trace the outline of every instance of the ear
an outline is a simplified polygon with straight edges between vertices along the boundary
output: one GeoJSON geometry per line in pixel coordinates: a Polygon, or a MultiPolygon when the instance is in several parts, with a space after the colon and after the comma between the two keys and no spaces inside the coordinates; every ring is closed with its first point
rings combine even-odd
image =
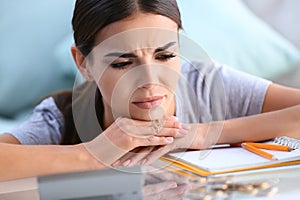
{"type": "Polygon", "coordinates": [[[87,68],[87,63],[86,58],[81,52],[75,45],[72,45],[71,49],[72,55],[78,69],[83,77],[88,81],[92,81],[94,80],[92,75],[88,67],[87,68]]]}

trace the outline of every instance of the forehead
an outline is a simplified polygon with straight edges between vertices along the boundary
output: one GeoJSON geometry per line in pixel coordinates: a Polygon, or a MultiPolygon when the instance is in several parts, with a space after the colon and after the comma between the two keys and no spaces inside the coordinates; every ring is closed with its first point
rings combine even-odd
{"type": "Polygon", "coordinates": [[[177,42],[178,38],[178,33],[173,31],[163,29],[153,28],[145,28],[141,29],[134,29],[119,33],[103,41],[94,48],[92,52],[94,53],[101,54],[108,53],[112,51],[125,52],[130,52],[141,49],[154,49],[162,47],[169,43],[177,42]]]}
{"type": "MultiPolygon", "coordinates": [[[[112,23],[108,25],[98,32],[95,39],[96,43],[97,44],[98,44],[104,41],[114,35],[118,34],[132,30],[141,29],[146,29],[151,28],[159,30],[170,30],[168,31],[177,33],[178,31],[178,25],[174,21],[167,17],[161,15],[151,14],[138,13],[122,20],[112,23]]],[[[151,34],[146,34],[149,36],[155,36],[153,31],[151,34]]],[[[132,36],[133,38],[137,35],[133,34],[132,36]]]]}
{"type": "Polygon", "coordinates": [[[90,60],[100,60],[110,53],[115,52],[132,52],[141,49],[152,48],[154,49],[165,46],[167,44],[178,40],[178,27],[176,23],[172,20],[166,17],[160,15],[148,14],[138,14],[125,19],[111,24],[102,29],[96,36],[96,45],[89,56],[90,60]]]}

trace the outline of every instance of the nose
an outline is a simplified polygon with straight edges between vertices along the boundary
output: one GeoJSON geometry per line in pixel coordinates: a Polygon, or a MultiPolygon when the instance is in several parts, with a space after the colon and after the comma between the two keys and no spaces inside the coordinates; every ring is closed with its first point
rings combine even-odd
{"type": "Polygon", "coordinates": [[[157,67],[155,65],[148,63],[147,64],[143,64],[143,66],[141,66],[142,70],[141,77],[143,81],[142,88],[151,88],[155,85],[158,84],[159,81],[157,67]]]}

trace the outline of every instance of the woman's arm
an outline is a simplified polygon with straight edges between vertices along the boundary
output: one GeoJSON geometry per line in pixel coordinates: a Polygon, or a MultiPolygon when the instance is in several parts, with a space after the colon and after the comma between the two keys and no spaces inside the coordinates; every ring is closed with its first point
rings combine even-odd
{"type": "MultiPolygon", "coordinates": [[[[183,148],[201,149],[206,148],[217,143],[236,143],[246,141],[262,141],[274,138],[280,136],[289,136],[295,138],[300,139],[300,90],[298,89],[286,87],[271,83],[267,90],[262,108],[262,112],[255,115],[244,117],[227,120],[220,122],[215,122],[200,124],[194,124],[194,130],[191,134],[190,138],[193,142],[190,147],[187,146],[183,148]]],[[[178,142],[176,141],[170,145],[174,145],[178,142]]],[[[177,140],[185,140],[185,138],[177,140]]]]}
{"type": "MultiPolygon", "coordinates": [[[[267,90],[264,101],[262,109],[262,114],[228,120],[224,121],[224,125],[220,137],[216,136],[218,143],[233,143],[245,141],[261,141],[271,139],[280,136],[289,136],[295,138],[300,139],[300,91],[299,89],[287,87],[276,84],[270,84],[267,90]]],[[[213,142],[217,142],[214,138],[213,142]]],[[[197,147],[201,146],[201,142],[197,147]]],[[[214,122],[210,123],[214,125],[214,122]]]]}
{"type": "Polygon", "coordinates": [[[167,145],[173,142],[175,137],[184,137],[190,129],[173,119],[166,120],[159,134],[154,132],[150,122],[137,121],[124,118],[119,118],[106,130],[92,141],[76,145],[65,146],[59,145],[30,145],[6,144],[16,142],[13,137],[7,134],[1,136],[0,145],[0,181],[49,174],[77,171],[100,169],[107,167],[131,150],[141,146],[160,146],[167,145]]]}
{"type": "Polygon", "coordinates": [[[245,141],[261,141],[271,139],[280,136],[289,136],[295,138],[300,139],[300,105],[295,106],[279,110],[260,114],[247,117],[240,118],[224,121],[224,126],[220,136],[217,143],[235,143],[245,141]]]}
{"type": "Polygon", "coordinates": [[[30,146],[10,144],[0,143],[0,181],[23,178],[47,174],[60,173],[74,171],[78,171],[104,168],[104,165],[99,162],[92,157],[82,144],[71,146],[46,145],[30,146]]]}
{"type": "MultiPolygon", "coordinates": [[[[272,139],[279,136],[287,136],[300,139],[300,90],[298,89],[286,87],[275,84],[270,84],[266,93],[263,106],[262,107],[262,113],[260,114],[223,121],[214,122],[199,124],[193,124],[188,136],[176,139],[173,143],[141,159],[148,161],[146,162],[148,164],[152,162],[168,152],[180,148],[189,149],[203,149],[215,144],[231,144],[246,141],[262,141],[272,139]]],[[[134,157],[124,156],[118,163],[121,165],[128,160],[131,160],[132,164],[140,162],[134,157]]]]}
{"type": "Polygon", "coordinates": [[[170,151],[177,149],[204,149],[218,143],[221,144],[228,144],[237,143],[245,141],[262,141],[272,139],[279,136],[289,136],[295,138],[300,139],[300,90],[282,86],[275,84],[270,84],[267,90],[262,108],[262,113],[258,113],[255,115],[227,120],[207,123],[193,124],[189,133],[186,137],[177,139],[171,144],[161,148],[159,151],[151,152],[151,154],[142,158],[135,157],[127,155],[118,161],[118,165],[121,165],[128,160],[133,164],[140,162],[140,159],[146,160],[148,164],[170,151]]]}
{"type": "Polygon", "coordinates": [[[300,105],[300,89],[292,88],[283,86],[276,84],[271,84],[268,88],[267,92],[266,93],[264,102],[262,110],[263,113],[278,110],[297,105],[300,105]]]}
{"type": "Polygon", "coordinates": [[[300,139],[300,105],[276,111],[254,115],[247,117],[237,118],[229,120],[198,124],[192,124],[192,128],[186,137],[176,139],[173,143],[150,152],[144,152],[145,155],[142,159],[137,156],[127,156],[127,154],[120,159],[116,163],[121,166],[129,160],[131,161],[131,165],[138,163],[142,160],[144,164],[149,164],[158,159],[162,156],[171,151],[179,149],[205,149],[216,144],[232,144],[247,141],[262,141],[272,139],[278,136],[289,136],[295,138],[300,139]]]}
{"type": "Polygon", "coordinates": [[[260,141],[274,138],[278,136],[288,136],[300,139],[300,90],[295,88],[291,88],[283,86],[276,84],[270,84],[265,96],[264,103],[262,109],[262,114],[255,115],[247,117],[240,118],[229,120],[224,122],[224,128],[221,136],[218,141],[220,143],[230,143],[246,141],[260,141]]]}
{"type": "Polygon", "coordinates": [[[2,133],[4,134],[0,134],[0,143],[5,143],[16,144],[20,144],[20,143],[15,137],[10,134],[6,133],[2,133]]]}

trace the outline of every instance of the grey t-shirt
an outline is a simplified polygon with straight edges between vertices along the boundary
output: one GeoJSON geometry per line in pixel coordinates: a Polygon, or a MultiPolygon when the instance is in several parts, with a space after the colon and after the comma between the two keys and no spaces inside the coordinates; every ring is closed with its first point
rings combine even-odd
{"type": "MultiPolygon", "coordinates": [[[[266,91],[271,82],[242,72],[237,71],[226,66],[213,63],[203,64],[196,61],[191,63],[187,63],[182,66],[182,72],[176,92],[176,115],[182,123],[200,123],[212,121],[217,121],[247,116],[261,113],[266,91]]],[[[49,97],[40,103],[35,109],[31,117],[18,127],[9,132],[19,140],[21,144],[58,144],[62,136],[62,132],[64,124],[64,119],[62,114],[57,107],[53,98],[49,97]]]]}

